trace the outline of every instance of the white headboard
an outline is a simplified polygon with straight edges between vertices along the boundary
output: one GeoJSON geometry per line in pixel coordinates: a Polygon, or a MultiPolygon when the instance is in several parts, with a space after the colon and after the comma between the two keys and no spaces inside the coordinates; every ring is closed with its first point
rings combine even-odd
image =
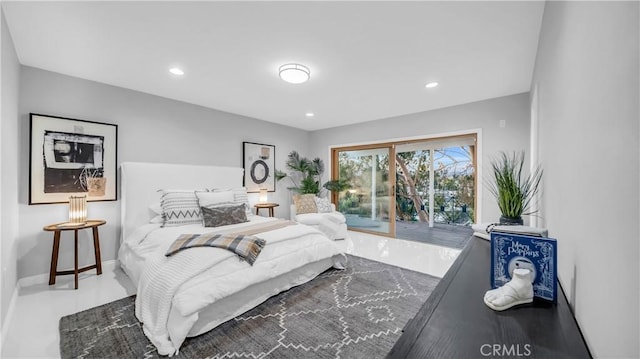
{"type": "Polygon", "coordinates": [[[121,166],[121,223],[122,227],[121,234],[121,241],[136,228],[149,222],[149,206],[160,201],[159,189],[187,189],[225,187],[241,187],[244,172],[243,168],[237,167],[208,166],[176,164],[129,162],[123,162],[121,166]]]}

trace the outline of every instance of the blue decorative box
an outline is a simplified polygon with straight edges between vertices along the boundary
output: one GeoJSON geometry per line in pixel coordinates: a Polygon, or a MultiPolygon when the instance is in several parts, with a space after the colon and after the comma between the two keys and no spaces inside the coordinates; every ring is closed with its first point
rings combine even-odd
{"type": "Polygon", "coordinates": [[[517,268],[525,268],[531,270],[534,296],[543,299],[555,302],[557,298],[557,243],[556,239],[503,232],[491,231],[491,287],[496,288],[502,286],[511,280],[513,270],[517,268]]]}

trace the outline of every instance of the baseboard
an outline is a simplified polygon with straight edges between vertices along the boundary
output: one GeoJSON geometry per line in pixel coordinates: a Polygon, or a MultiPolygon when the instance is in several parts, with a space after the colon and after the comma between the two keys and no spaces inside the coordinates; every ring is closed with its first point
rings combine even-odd
{"type": "MultiPolygon", "coordinates": [[[[19,293],[22,288],[42,284],[47,284],[49,279],[49,273],[45,273],[19,279],[13,292],[7,312],[7,313],[2,323],[0,343],[0,354],[3,346],[4,348],[5,341],[12,319],[19,293]]],[[[102,261],[103,272],[108,271],[113,271],[119,264],[117,259],[102,261]]]]}
{"type": "Polygon", "coordinates": [[[48,283],[49,278],[49,274],[48,273],[46,274],[40,274],[27,277],[19,279],[18,283],[16,288],[19,290],[21,288],[27,287],[39,284],[48,283]]]}
{"type": "Polygon", "coordinates": [[[5,340],[7,336],[10,324],[11,323],[15,307],[18,295],[19,288],[20,287],[16,286],[13,292],[6,315],[2,323],[0,343],[0,353],[5,344],[5,340]]]}

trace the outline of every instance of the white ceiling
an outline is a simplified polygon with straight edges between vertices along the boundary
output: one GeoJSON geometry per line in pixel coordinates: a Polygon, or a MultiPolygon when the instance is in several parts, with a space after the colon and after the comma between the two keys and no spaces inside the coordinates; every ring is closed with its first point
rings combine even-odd
{"type": "Polygon", "coordinates": [[[544,6],[544,2],[364,2],[178,2],[12,2],[3,1],[2,5],[21,64],[157,95],[307,130],[313,130],[396,116],[529,91],[544,6]],[[287,84],[278,78],[278,66],[289,62],[299,62],[311,68],[311,81],[298,85],[287,84]],[[181,79],[167,72],[171,66],[181,66],[186,73],[181,79]],[[441,85],[433,90],[423,87],[429,81],[438,81],[441,85]],[[305,112],[315,112],[315,118],[305,118],[305,112]]]}

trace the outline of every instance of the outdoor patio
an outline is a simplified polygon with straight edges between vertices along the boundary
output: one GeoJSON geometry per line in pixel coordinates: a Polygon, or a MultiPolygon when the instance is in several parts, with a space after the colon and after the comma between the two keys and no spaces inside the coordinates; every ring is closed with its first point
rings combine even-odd
{"type": "MultiPolygon", "coordinates": [[[[402,221],[396,221],[396,238],[426,243],[453,248],[460,249],[464,248],[473,233],[473,229],[469,226],[435,223],[431,229],[428,224],[424,222],[402,221]]],[[[350,214],[345,215],[349,228],[354,229],[360,229],[368,231],[381,232],[388,232],[389,222],[376,221],[350,214]]]]}
{"type": "Polygon", "coordinates": [[[453,248],[462,249],[468,242],[473,232],[472,228],[469,226],[442,224],[436,223],[433,228],[429,227],[428,223],[420,222],[416,222],[396,221],[396,237],[398,238],[453,248]]]}

